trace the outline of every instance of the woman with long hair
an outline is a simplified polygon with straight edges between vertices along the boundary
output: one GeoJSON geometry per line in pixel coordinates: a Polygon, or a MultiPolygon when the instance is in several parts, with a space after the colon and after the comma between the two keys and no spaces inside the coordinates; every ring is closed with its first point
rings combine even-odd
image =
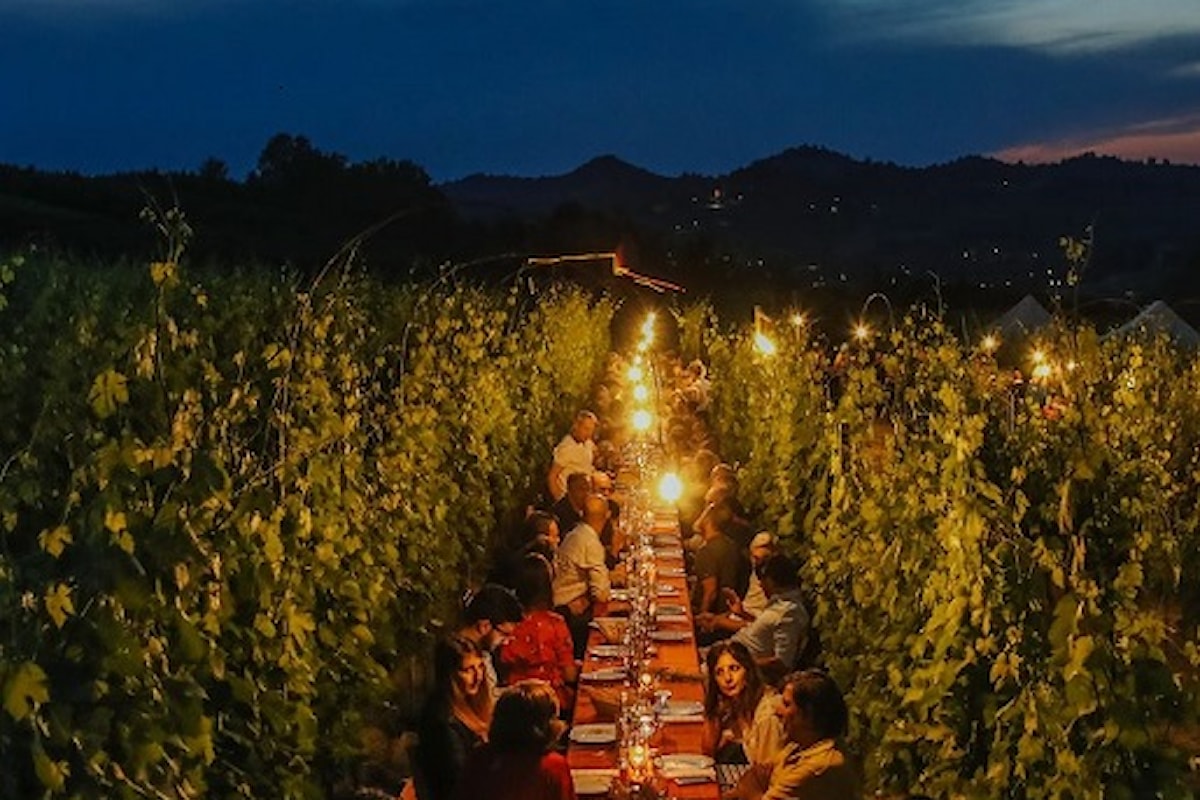
{"type": "Polygon", "coordinates": [[[484,796],[491,800],[576,800],[572,779],[566,757],[553,749],[566,726],[558,719],[559,708],[555,691],[547,682],[539,680],[527,680],[516,683],[504,690],[496,704],[488,744],[473,753],[455,790],[454,800],[476,800],[484,796]]]}
{"type": "Polygon", "coordinates": [[[755,763],[768,761],[782,748],[784,736],[781,723],[776,714],[779,697],[763,680],[753,657],[745,645],[734,641],[723,641],[712,645],[706,656],[707,673],[705,699],[705,724],[702,740],[703,749],[720,763],[755,763]]]}
{"type": "Polygon", "coordinates": [[[572,640],[565,621],[561,615],[552,610],[552,591],[550,565],[542,555],[529,554],[522,561],[516,574],[516,594],[524,610],[524,617],[500,651],[499,658],[501,667],[510,681],[538,679],[548,682],[555,689],[561,709],[568,710],[573,706],[573,686],[578,676],[578,669],[574,660],[572,640]]]}
{"type": "Polygon", "coordinates": [[[448,800],[471,752],[486,743],[493,714],[493,702],[482,655],[477,645],[465,637],[451,634],[438,640],[434,652],[434,688],[423,709],[419,725],[418,766],[424,786],[420,789],[423,800],[448,800]]]}

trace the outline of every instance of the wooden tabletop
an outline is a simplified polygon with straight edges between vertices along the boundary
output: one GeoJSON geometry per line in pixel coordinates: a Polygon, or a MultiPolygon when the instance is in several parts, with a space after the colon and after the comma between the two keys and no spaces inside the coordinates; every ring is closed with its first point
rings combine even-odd
{"type": "MultiPolygon", "coordinates": [[[[704,687],[700,679],[699,661],[686,578],[682,573],[683,558],[668,559],[661,556],[655,560],[660,570],[658,583],[675,587],[676,593],[658,595],[658,604],[682,605],[686,610],[686,621],[657,623],[657,630],[685,631],[692,635],[686,640],[678,642],[655,641],[656,652],[651,663],[656,670],[667,670],[666,676],[660,680],[658,688],[671,691],[671,701],[703,701],[704,687]],[[661,574],[664,567],[680,568],[677,574],[661,574]]],[[[652,743],[658,755],[679,753],[701,754],[702,722],[664,722],[652,743]]],[[[572,742],[568,749],[568,761],[572,768],[616,768],[618,764],[616,745],[582,745],[572,742]]],[[[581,681],[573,718],[574,725],[602,721],[588,694],[588,686],[602,687],[604,691],[619,692],[620,684],[591,684],[581,681]]],[[[720,793],[717,783],[680,785],[668,780],[665,790],[670,797],[717,799],[720,793]]],[[[591,648],[606,641],[598,630],[592,629],[582,672],[620,665],[618,660],[597,658],[591,648]]],[[[672,537],[679,543],[679,525],[659,522],[651,532],[657,537],[672,537]]],[[[601,617],[620,605],[615,602],[611,604],[597,604],[595,615],[601,617]]]]}

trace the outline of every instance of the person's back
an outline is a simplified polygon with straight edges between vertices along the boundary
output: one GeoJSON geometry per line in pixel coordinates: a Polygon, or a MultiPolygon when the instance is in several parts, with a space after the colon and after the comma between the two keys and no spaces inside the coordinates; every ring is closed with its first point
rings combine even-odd
{"type": "Polygon", "coordinates": [[[575,798],[569,765],[563,754],[552,751],[545,753],[504,753],[489,745],[479,749],[467,763],[454,795],[455,800],[478,800],[483,797],[489,800],[566,800],[575,798]]]}
{"type": "Polygon", "coordinates": [[[489,800],[576,800],[570,771],[566,758],[553,749],[565,727],[558,719],[560,710],[553,689],[544,681],[528,680],[514,684],[498,701],[489,734],[489,743],[475,752],[467,763],[453,796],[454,800],[475,800],[485,797],[489,800]]]}

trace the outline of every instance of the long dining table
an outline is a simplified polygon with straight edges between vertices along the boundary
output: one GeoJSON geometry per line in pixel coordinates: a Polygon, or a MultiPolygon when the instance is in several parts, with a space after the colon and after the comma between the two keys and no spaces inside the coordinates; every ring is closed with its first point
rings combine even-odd
{"type": "MultiPolygon", "coordinates": [[[[701,675],[677,512],[657,510],[651,533],[655,540],[658,606],[679,606],[676,614],[658,615],[651,668],[658,674],[657,689],[669,692],[672,704],[687,701],[703,702],[704,686],[701,675]]],[[[689,715],[663,721],[652,742],[656,756],[701,754],[703,724],[700,717],[689,715]]],[[[618,743],[614,742],[591,744],[571,740],[567,755],[571,770],[585,772],[610,771],[615,775],[619,765],[618,743]]],[[[619,693],[622,684],[618,682],[590,682],[584,677],[581,681],[572,721],[574,726],[611,721],[611,714],[601,715],[589,692],[589,686],[611,695],[619,693]]],[[[684,782],[662,778],[661,783],[665,795],[674,798],[701,798],[715,800],[721,795],[716,781],[684,782]]],[[[621,663],[619,658],[606,657],[604,646],[607,641],[599,629],[592,627],[581,674],[610,670],[621,663]]],[[[601,618],[622,611],[622,600],[596,605],[595,616],[601,618]]]]}

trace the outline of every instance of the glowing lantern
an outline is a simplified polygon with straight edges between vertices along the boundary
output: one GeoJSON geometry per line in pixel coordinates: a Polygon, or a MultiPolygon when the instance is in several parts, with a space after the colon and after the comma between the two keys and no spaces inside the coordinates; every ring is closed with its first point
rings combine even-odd
{"type": "Polygon", "coordinates": [[[658,485],[658,492],[660,497],[665,501],[672,504],[677,502],[683,494],[683,485],[682,481],[678,475],[674,473],[666,473],[660,479],[658,485]]]}

